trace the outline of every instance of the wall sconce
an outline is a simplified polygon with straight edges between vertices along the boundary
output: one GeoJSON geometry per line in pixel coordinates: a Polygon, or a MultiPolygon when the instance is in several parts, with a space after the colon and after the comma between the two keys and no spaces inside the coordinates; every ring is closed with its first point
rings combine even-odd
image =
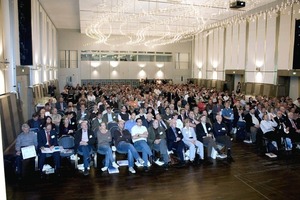
{"type": "Polygon", "coordinates": [[[146,65],[146,63],[140,63],[137,65],[141,68],[144,68],[146,65]]]}
{"type": "Polygon", "coordinates": [[[6,58],[5,61],[0,61],[0,70],[4,70],[3,71],[8,69],[9,65],[9,63],[6,58]]]}
{"type": "Polygon", "coordinates": [[[30,67],[31,70],[37,71],[41,69],[42,67],[42,65],[40,64],[36,65],[35,67],[33,66],[30,67]]]}
{"type": "Polygon", "coordinates": [[[217,62],[219,61],[213,61],[212,63],[212,67],[215,68],[217,68],[219,63],[217,62]]]}
{"type": "Polygon", "coordinates": [[[199,70],[201,70],[203,65],[203,63],[201,62],[199,63],[196,64],[196,65],[199,70]]]}
{"type": "Polygon", "coordinates": [[[114,68],[118,66],[119,64],[119,62],[117,61],[110,61],[110,66],[114,68]]]}
{"type": "Polygon", "coordinates": [[[164,67],[164,63],[156,63],[156,65],[159,69],[160,68],[164,67]]]}
{"type": "Polygon", "coordinates": [[[100,61],[91,61],[90,66],[91,64],[91,67],[97,68],[98,67],[102,64],[101,63],[100,61]]]}
{"type": "Polygon", "coordinates": [[[216,72],[217,70],[217,68],[213,67],[213,71],[216,72]]]}
{"type": "Polygon", "coordinates": [[[256,63],[256,71],[260,72],[261,68],[263,65],[264,64],[263,61],[256,61],[255,65],[256,63]]]}

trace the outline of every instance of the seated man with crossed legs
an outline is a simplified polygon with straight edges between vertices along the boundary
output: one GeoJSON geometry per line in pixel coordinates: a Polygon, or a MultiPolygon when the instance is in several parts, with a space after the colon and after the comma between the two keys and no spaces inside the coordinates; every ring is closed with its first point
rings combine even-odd
{"type": "Polygon", "coordinates": [[[232,145],[231,138],[227,135],[229,135],[229,132],[226,125],[222,121],[222,116],[219,114],[217,114],[216,117],[216,121],[213,125],[213,134],[216,140],[216,142],[223,144],[224,144],[227,149],[227,159],[229,162],[233,162],[234,161],[231,154],[231,149],[232,145]]]}
{"type": "Polygon", "coordinates": [[[75,151],[79,151],[82,152],[84,164],[84,174],[85,176],[89,175],[89,171],[88,170],[90,163],[89,164],[90,158],[90,153],[92,150],[94,146],[96,141],[96,136],[95,138],[94,132],[89,129],[88,128],[87,121],[82,121],[81,124],[81,129],[78,130],[75,134],[75,151]]]}
{"type": "Polygon", "coordinates": [[[148,143],[151,149],[154,149],[155,151],[159,151],[162,157],[163,157],[164,165],[165,170],[169,169],[168,168],[169,159],[167,145],[165,129],[161,126],[159,126],[159,123],[157,119],[155,119],[152,124],[152,126],[148,128],[148,143]]]}
{"type": "Polygon", "coordinates": [[[203,143],[202,144],[199,140],[198,141],[195,133],[195,129],[192,127],[190,127],[190,121],[191,120],[187,119],[185,121],[185,126],[182,130],[183,138],[184,143],[189,147],[189,158],[191,163],[196,164],[201,164],[204,158],[204,154],[203,143]],[[197,151],[197,153],[199,156],[200,157],[198,161],[195,161],[196,150],[196,146],[198,148],[197,151]]]}
{"type": "Polygon", "coordinates": [[[171,151],[175,150],[180,159],[179,167],[181,167],[185,165],[184,156],[183,154],[184,146],[185,145],[182,140],[183,138],[183,136],[180,129],[178,128],[176,128],[176,120],[174,119],[173,118],[170,122],[170,126],[166,131],[167,142],[168,150],[171,151]]]}
{"type": "MultiPolygon", "coordinates": [[[[45,129],[40,130],[37,135],[38,145],[38,149],[40,149],[39,158],[39,167],[41,174],[41,179],[43,176],[43,168],[46,158],[47,153],[42,153],[42,150],[44,150],[44,148],[51,148],[49,149],[53,150],[55,146],[58,146],[57,135],[56,131],[52,129],[52,124],[47,124],[45,128],[45,129]]],[[[51,154],[54,159],[55,165],[55,170],[58,176],[60,175],[60,171],[59,173],[60,167],[60,153],[61,152],[57,151],[52,153],[51,154]]]]}

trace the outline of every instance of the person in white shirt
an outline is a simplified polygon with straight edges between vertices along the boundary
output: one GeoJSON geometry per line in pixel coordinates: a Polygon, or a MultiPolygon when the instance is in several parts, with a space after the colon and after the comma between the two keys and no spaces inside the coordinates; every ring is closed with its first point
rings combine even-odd
{"type": "Polygon", "coordinates": [[[95,102],[96,100],[96,98],[92,91],[89,91],[89,94],[87,96],[87,100],[90,102],[95,102]]]}
{"type": "Polygon", "coordinates": [[[270,115],[270,119],[268,114],[264,114],[263,119],[260,123],[260,127],[263,133],[264,137],[265,137],[271,141],[276,141],[277,145],[277,147],[280,147],[281,145],[281,137],[279,133],[275,131],[275,126],[276,128],[278,124],[277,123],[274,119],[273,115],[270,115]]]}
{"type": "Polygon", "coordinates": [[[300,97],[299,97],[292,103],[295,104],[299,109],[300,105],[300,97]]]}
{"type": "Polygon", "coordinates": [[[176,111],[173,115],[173,119],[177,120],[176,121],[176,127],[180,129],[181,130],[182,130],[184,126],[183,122],[179,119],[178,118],[178,114],[176,111]]]}
{"type": "Polygon", "coordinates": [[[185,121],[185,126],[182,130],[183,137],[183,141],[188,147],[189,145],[189,156],[190,162],[194,162],[196,151],[196,146],[197,148],[197,152],[199,156],[201,161],[204,159],[204,155],[203,142],[202,144],[199,140],[198,142],[195,132],[195,129],[192,127],[190,127],[190,121],[191,120],[187,119],[185,121]]]}
{"type": "Polygon", "coordinates": [[[148,158],[149,157],[151,161],[152,157],[152,153],[150,148],[147,142],[148,132],[147,128],[144,126],[142,126],[142,120],[141,118],[137,118],[136,121],[136,125],[132,127],[131,131],[132,139],[132,140],[137,151],[142,152],[142,157],[144,161],[144,169],[147,173],[148,169],[148,158]]]}

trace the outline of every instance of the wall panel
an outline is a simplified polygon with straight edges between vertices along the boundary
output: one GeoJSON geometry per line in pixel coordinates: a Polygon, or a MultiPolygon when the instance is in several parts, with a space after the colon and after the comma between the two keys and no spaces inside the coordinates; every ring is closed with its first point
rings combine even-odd
{"type": "Polygon", "coordinates": [[[278,43],[278,70],[283,69],[290,69],[291,65],[290,66],[289,56],[290,52],[291,32],[291,15],[286,14],[292,9],[289,7],[288,6],[280,16],[280,25],[278,43]]]}
{"type": "Polygon", "coordinates": [[[239,40],[238,57],[238,61],[237,68],[235,69],[240,69],[244,70],[245,69],[246,59],[246,21],[239,23],[239,40]]]}

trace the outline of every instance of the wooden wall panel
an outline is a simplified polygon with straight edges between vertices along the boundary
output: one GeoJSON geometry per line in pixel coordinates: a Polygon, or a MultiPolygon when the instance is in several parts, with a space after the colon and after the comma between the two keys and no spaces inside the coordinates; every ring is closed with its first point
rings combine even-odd
{"type": "Polygon", "coordinates": [[[21,125],[23,122],[22,112],[20,108],[20,105],[16,96],[16,94],[12,93],[8,93],[10,94],[5,94],[0,96],[0,110],[2,131],[3,151],[4,151],[12,144],[21,130],[21,125]]]}

